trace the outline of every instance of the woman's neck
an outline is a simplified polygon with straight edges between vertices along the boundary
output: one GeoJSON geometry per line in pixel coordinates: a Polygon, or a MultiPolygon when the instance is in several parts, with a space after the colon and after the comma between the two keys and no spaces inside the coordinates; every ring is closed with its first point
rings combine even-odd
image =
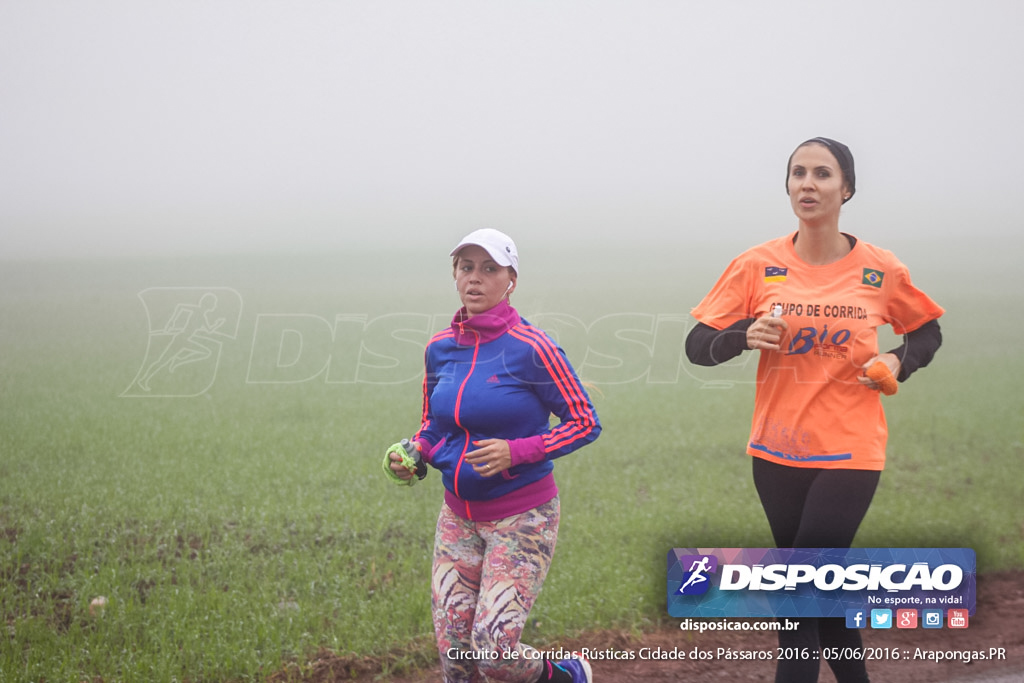
{"type": "Polygon", "coordinates": [[[794,247],[798,256],[805,262],[811,265],[825,265],[833,263],[845,257],[853,248],[847,236],[838,230],[838,225],[822,226],[811,226],[801,223],[794,240],[794,247]]]}

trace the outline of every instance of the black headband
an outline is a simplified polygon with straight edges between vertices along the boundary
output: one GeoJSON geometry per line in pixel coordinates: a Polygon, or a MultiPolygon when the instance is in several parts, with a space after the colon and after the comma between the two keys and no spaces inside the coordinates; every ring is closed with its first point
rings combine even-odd
{"type": "MultiPolygon", "coordinates": [[[[846,145],[837,141],[823,137],[815,137],[800,144],[797,149],[812,143],[819,144],[827,148],[837,161],[850,193],[843,201],[844,204],[856,193],[854,163],[852,154],[846,145]]],[[[786,186],[788,195],[788,179],[793,155],[791,154],[787,167],[786,186]]]]}

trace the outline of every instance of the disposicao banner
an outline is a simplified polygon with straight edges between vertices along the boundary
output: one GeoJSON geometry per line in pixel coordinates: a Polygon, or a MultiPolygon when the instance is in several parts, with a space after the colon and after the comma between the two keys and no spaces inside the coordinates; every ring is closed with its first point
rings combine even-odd
{"type": "Polygon", "coordinates": [[[674,548],[668,553],[667,586],[668,614],[673,617],[846,617],[851,611],[883,609],[966,610],[973,616],[976,602],[976,554],[970,548],[825,548],[805,549],[783,548],[674,548]]]}

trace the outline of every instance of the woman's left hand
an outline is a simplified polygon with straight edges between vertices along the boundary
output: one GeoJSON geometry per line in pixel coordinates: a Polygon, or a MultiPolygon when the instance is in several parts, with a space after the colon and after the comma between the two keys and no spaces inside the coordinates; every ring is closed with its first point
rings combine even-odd
{"type": "Polygon", "coordinates": [[[512,467],[509,443],[503,439],[484,439],[472,443],[477,449],[466,453],[466,461],[473,466],[476,472],[484,477],[491,477],[512,467]]]}
{"type": "MultiPolygon", "coordinates": [[[[884,353],[870,359],[870,360],[861,367],[865,371],[875,363],[880,361],[888,367],[893,377],[897,377],[901,367],[901,363],[899,359],[895,354],[889,353],[884,353]]],[[[871,389],[878,390],[880,389],[879,385],[865,374],[861,374],[857,378],[861,384],[871,389]]]]}

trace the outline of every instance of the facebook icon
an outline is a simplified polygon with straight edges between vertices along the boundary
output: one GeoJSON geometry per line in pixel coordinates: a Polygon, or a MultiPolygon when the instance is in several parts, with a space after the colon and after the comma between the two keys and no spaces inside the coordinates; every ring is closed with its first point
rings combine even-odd
{"type": "Polygon", "coordinates": [[[847,628],[855,628],[859,629],[866,628],[866,612],[862,609],[846,609],[846,624],[847,628]]]}

